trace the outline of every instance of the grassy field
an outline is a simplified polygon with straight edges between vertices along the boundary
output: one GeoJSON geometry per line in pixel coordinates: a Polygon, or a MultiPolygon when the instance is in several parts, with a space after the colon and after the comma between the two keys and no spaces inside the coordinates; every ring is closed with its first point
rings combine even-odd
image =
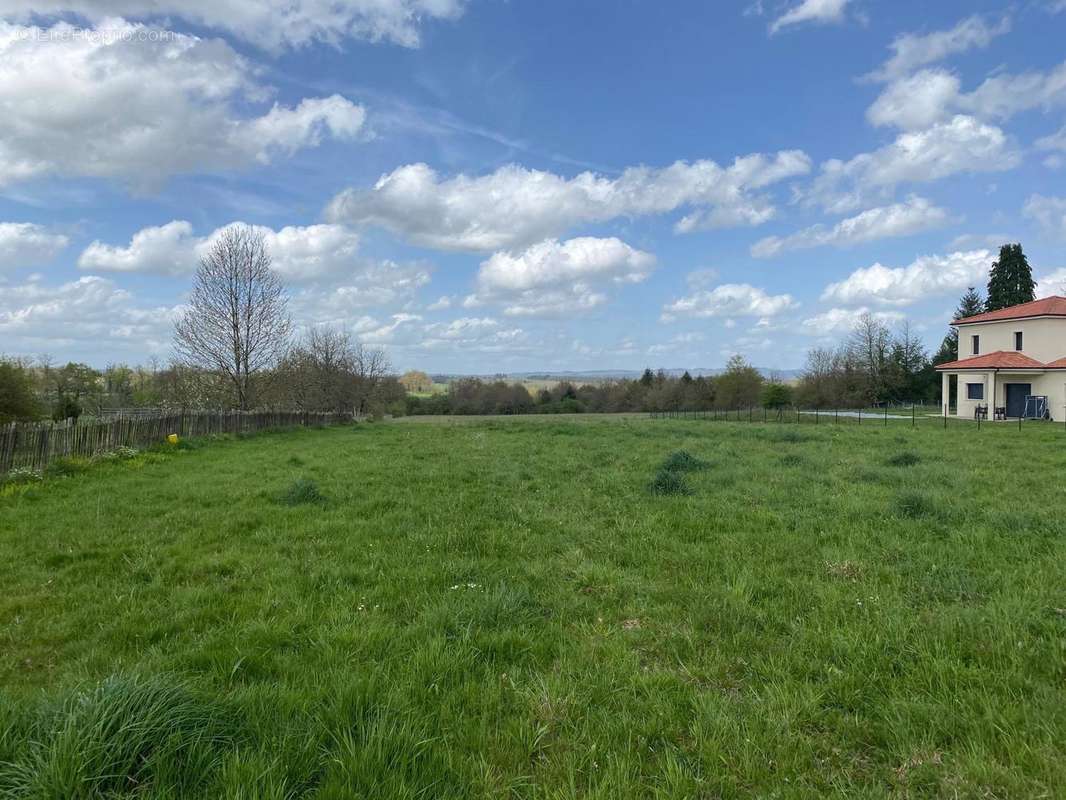
{"type": "Polygon", "coordinates": [[[165,454],[147,454],[0,492],[0,798],[565,798],[1054,797],[1066,786],[1066,544],[1064,533],[1066,433],[1051,427],[962,429],[740,424],[707,421],[557,418],[426,425],[384,423],[208,442],[165,454]]]}

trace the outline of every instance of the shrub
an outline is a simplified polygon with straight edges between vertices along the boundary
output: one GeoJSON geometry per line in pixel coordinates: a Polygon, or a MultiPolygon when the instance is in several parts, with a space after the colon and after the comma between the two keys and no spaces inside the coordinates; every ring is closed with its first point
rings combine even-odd
{"type": "Polygon", "coordinates": [[[925,495],[917,491],[907,491],[898,495],[895,500],[895,509],[898,515],[909,518],[920,518],[936,515],[936,505],[925,495]]]}
{"type": "Polygon", "coordinates": [[[199,699],[182,682],[166,677],[111,676],[96,686],[76,689],[9,717],[5,729],[7,759],[0,766],[0,794],[6,797],[90,798],[128,796],[134,788],[140,794],[183,795],[183,790],[204,782],[217,764],[217,750],[233,742],[233,729],[215,706],[199,699]]]}
{"type": "Polygon", "coordinates": [[[53,408],[52,416],[53,420],[59,422],[71,419],[76,419],[80,417],[82,413],[82,406],[73,398],[66,395],[61,395],[53,408]]]}
{"type": "Polygon", "coordinates": [[[313,504],[325,502],[325,498],[315,481],[306,478],[302,478],[293,482],[281,495],[279,499],[282,504],[292,506],[304,504],[313,504]]]}
{"type": "Polygon", "coordinates": [[[893,456],[887,460],[886,465],[898,467],[909,467],[920,463],[921,459],[919,455],[911,451],[904,451],[893,456]]]}
{"type": "Polygon", "coordinates": [[[682,472],[702,470],[709,466],[707,462],[694,456],[688,452],[683,450],[679,450],[672,453],[667,456],[662,465],[662,469],[672,471],[678,471],[682,472]]]}
{"type": "Polygon", "coordinates": [[[687,495],[692,493],[682,473],[675,470],[661,468],[652,481],[649,488],[652,493],[658,495],[687,495]]]}

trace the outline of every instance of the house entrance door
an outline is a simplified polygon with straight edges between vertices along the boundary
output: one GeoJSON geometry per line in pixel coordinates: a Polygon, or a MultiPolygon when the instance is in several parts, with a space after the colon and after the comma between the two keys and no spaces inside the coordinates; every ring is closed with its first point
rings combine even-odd
{"type": "Polygon", "coordinates": [[[1006,405],[1006,412],[1008,417],[1020,417],[1024,416],[1025,408],[1025,397],[1031,394],[1031,384],[1011,383],[1005,383],[1006,405]]]}

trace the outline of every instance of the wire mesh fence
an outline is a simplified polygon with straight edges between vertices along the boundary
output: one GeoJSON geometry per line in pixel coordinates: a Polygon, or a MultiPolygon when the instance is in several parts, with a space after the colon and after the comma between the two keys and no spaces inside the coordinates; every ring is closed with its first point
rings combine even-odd
{"type": "Polygon", "coordinates": [[[986,416],[957,416],[952,408],[946,414],[943,408],[914,405],[909,407],[897,406],[874,409],[811,409],[787,408],[771,409],[753,406],[728,409],[652,411],[648,415],[654,419],[699,419],[736,422],[825,425],[879,425],[884,427],[902,425],[914,428],[955,428],[978,431],[989,426],[1000,428],[1012,426],[1020,430],[1030,426],[1042,428],[1055,427],[1066,433],[1066,408],[1057,421],[1050,419],[1033,419],[1022,417],[989,420],[986,416]]]}
{"type": "Polygon", "coordinates": [[[0,475],[15,469],[42,470],[57,459],[74,457],[89,458],[118,450],[122,447],[143,448],[162,443],[171,433],[183,439],[217,434],[239,434],[292,427],[337,425],[353,421],[352,415],[322,412],[268,410],[264,411],[177,412],[98,418],[86,421],[73,420],[39,423],[11,423],[0,427],[0,475]]]}

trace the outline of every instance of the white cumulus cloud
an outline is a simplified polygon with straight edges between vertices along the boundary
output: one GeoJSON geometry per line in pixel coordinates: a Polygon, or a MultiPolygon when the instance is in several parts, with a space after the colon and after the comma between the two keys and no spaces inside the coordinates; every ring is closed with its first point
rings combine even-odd
{"type": "Polygon", "coordinates": [[[325,135],[351,140],[364,129],[366,111],[342,96],[303,99],[294,109],[277,104],[260,116],[247,116],[242,109],[267,101],[270,91],[259,82],[257,69],[220,39],[208,40],[113,19],[101,21],[91,36],[64,22],[45,29],[0,22],[0,151],[0,185],[50,175],[113,178],[139,188],[152,189],[173,174],[239,169],[318,144],[325,135]]]}
{"type": "Polygon", "coordinates": [[[714,288],[697,291],[663,307],[662,320],[668,322],[682,316],[703,318],[718,317],[749,317],[769,318],[794,308],[798,305],[789,294],[770,295],[763,289],[747,284],[722,284],[714,288]]]}
{"type": "Polygon", "coordinates": [[[614,218],[664,214],[685,206],[695,211],[677,224],[682,232],[708,227],[757,224],[772,216],[772,204],[759,192],[774,183],[810,172],[809,158],[799,151],[783,151],[771,156],[757,154],[739,158],[726,168],[711,161],[677,162],[665,168],[631,167],[614,179],[586,171],[570,179],[553,173],[508,164],[487,175],[472,177],[463,174],[444,179],[425,163],[405,165],[384,176],[369,190],[348,189],[334,198],[326,213],[330,220],[383,227],[425,247],[482,252],[525,246],[544,239],[558,236],[576,225],[606,221],[614,218]]]}
{"type": "Polygon", "coordinates": [[[971,92],[962,92],[960,79],[943,69],[926,69],[898,79],[888,85],[867,111],[867,118],[874,125],[896,127],[907,130],[919,129],[946,120],[959,113],[990,121],[1004,121],[1021,112],[1037,109],[1049,111],[1066,106],[1066,61],[1047,71],[1035,70],[1017,74],[1002,72],[987,78],[971,92]]]}
{"type": "Polygon", "coordinates": [[[130,292],[116,286],[112,281],[96,276],[84,276],[76,280],[51,286],[34,279],[22,285],[6,286],[0,293],[0,339],[17,352],[30,353],[48,351],[58,347],[85,358],[102,352],[163,353],[169,345],[173,322],[179,311],[178,307],[145,307],[130,292]]]}
{"type": "Polygon", "coordinates": [[[127,246],[112,246],[97,240],[88,245],[78,258],[78,267],[84,270],[112,272],[135,272],[168,275],[177,275],[192,271],[196,265],[196,244],[191,223],[183,220],[175,220],[161,226],[147,227],[136,232],[127,246]]]}
{"type": "MultiPolygon", "coordinates": [[[[194,235],[191,222],[176,220],[161,226],[144,228],[134,234],[128,245],[109,245],[96,240],[86,248],[78,259],[78,265],[82,270],[177,275],[193,272],[201,258],[226,228],[245,223],[235,222],[219,228],[204,237],[194,235]]],[[[288,280],[301,281],[341,274],[356,269],[359,243],[359,234],[344,226],[331,224],[318,224],[307,226],[286,226],[276,231],[266,226],[251,226],[263,236],[273,262],[273,269],[288,280]]]]}
{"type": "Polygon", "coordinates": [[[465,298],[464,305],[469,308],[491,303],[502,305],[505,314],[512,316],[553,316],[590,310],[606,302],[612,287],[644,281],[655,267],[655,256],[632,247],[616,238],[579,237],[565,241],[545,240],[517,253],[499,251],[482,263],[478,273],[475,293],[465,298]]]}
{"type": "Polygon", "coordinates": [[[784,237],[767,237],[755,243],[751,248],[752,257],[767,258],[788,251],[830,245],[841,247],[887,238],[905,236],[940,227],[948,221],[948,212],[922,197],[912,196],[905,202],[869,209],[855,216],[842,220],[831,227],[815,225],[784,237]]]}
{"type": "Polygon", "coordinates": [[[808,200],[816,202],[832,213],[844,213],[865,204],[870,197],[883,196],[900,184],[930,182],[961,173],[976,173],[1006,170],[1018,165],[1020,158],[1001,129],[981,122],[970,116],[958,115],[947,122],[939,123],[925,130],[900,133],[892,143],[872,152],[860,154],[847,161],[835,159],[824,162],[808,196],[808,200]]]}
{"type": "Polygon", "coordinates": [[[28,223],[0,222],[0,270],[13,269],[44,264],[51,260],[68,245],[69,241],[65,235],[54,233],[41,225],[28,223]]]}
{"type": "Polygon", "coordinates": [[[876,263],[869,267],[858,269],[842,281],[828,284],[821,297],[823,301],[839,303],[848,306],[874,303],[893,306],[906,306],[939,294],[954,293],[984,282],[994,257],[992,250],[979,250],[955,252],[947,255],[921,256],[905,267],[889,267],[876,263]]]}

